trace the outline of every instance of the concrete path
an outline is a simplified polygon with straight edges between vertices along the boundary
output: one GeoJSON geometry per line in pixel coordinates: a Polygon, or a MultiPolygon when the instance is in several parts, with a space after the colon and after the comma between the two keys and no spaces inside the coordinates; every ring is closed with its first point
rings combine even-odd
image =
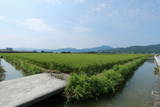
{"type": "MultiPolygon", "coordinates": [[[[155,85],[152,90],[151,94],[153,101],[153,103],[151,107],[160,107],[160,78],[158,75],[157,77],[157,82],[156,80],[155,85]]],[[[159,68],[160,66],[160,56],[154,56],[155,60],[156,63],[159,68]]]]}
{"type": "Polygon", "coordinates": [[[49,74],[45,73],[41,74],[39,74],[31,76],[21,78],[12,80],[4,81],[0,82],[0,107],[25,107],[51,96],[63,90],[66,85],[66,81],[64,80],[58,79],[54,77],[49,74]]]}
{"type": "Polygon", "coordinates": [[[156,62],[159,67],[160,65],[160,56],[154,56],[156,62]]]}

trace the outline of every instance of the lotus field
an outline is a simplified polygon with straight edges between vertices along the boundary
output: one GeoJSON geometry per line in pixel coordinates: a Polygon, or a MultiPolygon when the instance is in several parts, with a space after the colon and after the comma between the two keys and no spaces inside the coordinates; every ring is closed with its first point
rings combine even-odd
{"type": "Polygon", "coordinates": [[[0,55],[4,57],[7,61],[14,65],[15,67],[24,71],[27,75],[35,74],[43,72],[56,72],[61,73],[61,72],[69,74],[70,76],[68,80],[68,84],[66,88],[65,89],[65,94],[67,98],[72,99],[80,100],[85,98],[96,97],[102,94],[109,94],[109,95],[114,93],[120,88],[136,69],[137,68],[149,57],[149,55],[139,54],[74,54],[66,53],[68,54],[56,53],[1,53],[0,55]]]}

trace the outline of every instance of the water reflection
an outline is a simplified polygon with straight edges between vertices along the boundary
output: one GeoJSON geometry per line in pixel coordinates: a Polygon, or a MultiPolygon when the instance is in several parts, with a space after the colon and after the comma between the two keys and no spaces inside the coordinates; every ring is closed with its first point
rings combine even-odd
{"type": "Polygon", "coordinates": [[[3,81],[5,78],[4,70],[2,68],[0,64],[0,81],[3,81]]]}
{"type": "Polygon", "coordinates": [[[8,80],[17,78],[24,77],[24,73],[23,75],[22,71],[18,70],[13,66],[3,59],[0,60],[0,65],[2,69],[0,70],[3,72],[0,72],[0,78],[1,82],[3,80],[8,80]]]}
{"type": "Polygon", "coordinates": [[[0,71],[0,81],[3,81],[5,78],[5,74],[4,73],[0,71]]]}
{"type": "Polygon", "coordinates": [[[2,67],[1,62],[1,57],[0,59],[0,81],[3,81],[5,79],[5,75],[4,72],[5,72],[2,67]]]}

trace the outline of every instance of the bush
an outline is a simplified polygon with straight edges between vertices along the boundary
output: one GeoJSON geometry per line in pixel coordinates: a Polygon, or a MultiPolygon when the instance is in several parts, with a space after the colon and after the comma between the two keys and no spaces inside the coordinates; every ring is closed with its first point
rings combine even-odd
{"type": "Polygon", "coordinates": [[[98,96],[104,93],[113,93],[117,90],[119,85],[122,83],[123,79],[120,73],[109,70],[111,71],[106,71],[102,74],[104,75],[94,76],[88,76],[85,74],[84,73],[79,75],[74,73],[75,74],[72,74],[70,78],[67,86],[65,90],[65,93],[68,98],[70,98],[78,100],[84,98],[88,98],[98,96]]]}
{"type": "Polygon", "coordinates": [[[90,89],[90,81],[89,83],[90,78],[87,78],[89,77],[85,74],[81,74],[79,75],[75,73],[72,73],[69,79],[68,86],[65,90],[65,92],[66,96],[70,98],[74,98],[78,100],[87,96],[90,95],[90,92],[87,90],[90,89]]]}
{"type": "Polygon", "coordinates": [[[137,59],[133,61],[129,62],[125,64],[119,65],[114,66],[113,69],[109,70],[104,70],[102,73],[95,75],[90,76],[84,73],[79,74],[73,73],[70,77],[68,83],[68,84],[65,90],[65,94],[68,98],[73,99],[79,100],[82,99],[87,98],[94,97],[98,96],[102,94],[113,94],[119,89],[122,84],[124,84],[128,77],[132,74],[133,74],[134,70],[141,64],[146,60],[146,57],[142,57],[142,58],[137,59]]]}

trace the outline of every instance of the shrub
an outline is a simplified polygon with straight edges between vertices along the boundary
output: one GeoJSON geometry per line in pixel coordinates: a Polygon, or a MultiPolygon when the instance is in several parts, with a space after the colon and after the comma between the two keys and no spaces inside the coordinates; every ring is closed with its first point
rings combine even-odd
{"type": "Polygon", "coordinates": [[[124,84],[128,77],[133,73],[136,68],[146,60],[147,59],[143,57],[138,59],[131,61],[125,64],[119,65],[114,66],[113,69],[109,70],[105,70],[101,73],[96,75],[89,76],[84,73],[79,74],[73,73],[69,79],[68,84],[65,90],[65,94],[68,98],[73,99],[79,100],[82,99],[87,98],[94,97],[98,96],[102,94],[113,94],[119,89],[122,84],[124,84]]]}
{"type": "Polygon", "coordinates": [[[90,89],[90,81],[89,83],[90,78],[87,78],[89,77],[85,74],[84,73],[79,75],[75,73],[72,73],[69,79],[68,86],[65,90],[65,95],[66,93],[67,97],[72,98],[74,98],[78,100],[85,97],[89,95],[91,93],[87,90],[90,89]]]}

